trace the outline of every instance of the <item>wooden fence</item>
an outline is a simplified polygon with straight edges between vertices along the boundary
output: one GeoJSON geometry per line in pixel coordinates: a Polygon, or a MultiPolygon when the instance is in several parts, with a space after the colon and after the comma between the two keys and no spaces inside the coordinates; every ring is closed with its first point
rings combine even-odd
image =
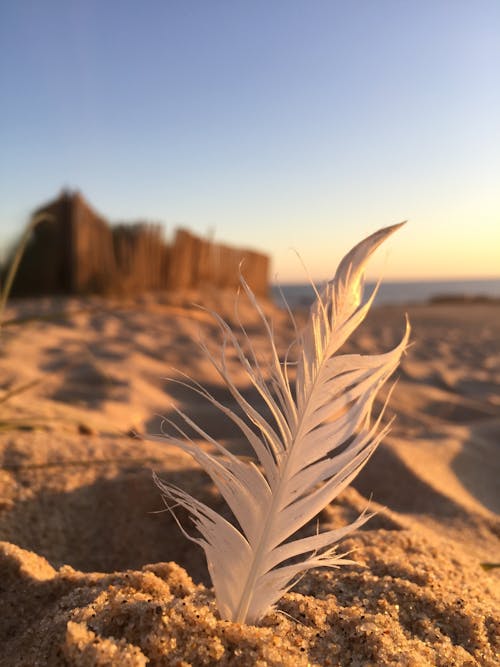
{"type": "Polygon", "coordinates": [[[177,230],[170,245],[163,239],[161,226],[143,223],[112,226],[91,208],[79,193],[63,193],[60,198],[37,210],[35,215],[46,214],[46,218],[37,224],[27,247],[13,286],[13,295],[72,294],[127,294],[148,290],[177,290],[207,286],[226,288],[236,287],[239,281],[240,265],[243,274],[255,293],[261,296],[268,294],[269,256],[254,251],[232,247],[201,238],[183,229],[177,230]]]}

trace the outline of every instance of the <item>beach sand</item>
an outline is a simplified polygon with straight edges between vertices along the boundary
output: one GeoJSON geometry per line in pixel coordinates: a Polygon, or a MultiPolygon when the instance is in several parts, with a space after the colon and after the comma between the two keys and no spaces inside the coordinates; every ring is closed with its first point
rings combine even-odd
{"type": "MultiPolygon", "coordinates": [[[[3,327],[0,344],[0,375],[3,394],[0,442],[0,659],[1,667],[71,666],[214,665],[260,666],[387,665],[410,666],[497,665],[499,628],[500,570],[480,565],[500,561],[498,512],[500,508],[500,305],[409,306],[413,343],[403,359],[387,414],[397,416],[389,435],[351,487],[319,515],[321,528],[336,527],[356,518],[369,500],[379,514],[342,544],[359,565],[309,572],[257,628],[219,620],[202,550],[186,540],[165,508],[151,476],[152,470],[223,512],[228,512],[205,474],[185,455],[169,445],[140,439],[135,433],[159,433],[162,416],[173,417],[177,405],[236,453],[248,453],[233,427],[198,396],[165,379],[186,372],[223,400],[227,398],[220,381],[196,343],[200,339],[215,347],[221,334],[208,312],[192,306],[193,301],[214,309],[235,324],[232,294],[186,294],[175,296],[147,296],[127,301],[96,299],[43,299],[11,304],[6,318],[26,318],[3,327]]],[[[404,308],[386,307],[375,310],[348,345],[350,351],[384,352],[399,341],[404,329],[404,308]]],[[[264,309],[273,320],[279,349],[284,352],[292,336],[288,315],[266,302],[264,309]]],[[[241,317],[257,351],[265,347],[264,330],[248,304],[241,302],[241,317]]],[[[242,371],[236,371],[237,382],[246,396],[258,402],[242,371]]]]}

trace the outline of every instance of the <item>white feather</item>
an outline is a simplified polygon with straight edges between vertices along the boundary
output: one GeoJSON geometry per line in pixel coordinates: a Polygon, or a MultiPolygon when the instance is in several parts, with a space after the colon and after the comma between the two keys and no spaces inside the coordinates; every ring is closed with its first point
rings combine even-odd
{"type": "Polygon", "coordinates": [[[260,467],[232,454],[183,413],[178,413],[196,433],[216,447],[216,455],[203,451],[188,438],[163,435],[153,439],[165,440],[189,453],[210,476],[232,511],[239,525],[238,529],[213,510],[180,489],[154,477],[167,502],[184,506],[190,513],[199,536],[186,536],[204,548],[221,618],[238,622],[256,623],[295,582],[298,575],[308,569],[323,566],[334,567],[349,561],[335,553],[335,543],[371,518],[366,511],[350,525],[298,539],[289,538],[339,495],[365,465],[389,427],[380,428],[381,415],[373,425],[370,418],[375,395],[395,369],[409,338],[409,324],[400,344],[390,352],[379,355],[334,355],[365,317],[373,301],[374,295],[363,305],[362,300],[364,266],[373,251],[401,225],[395,225],[378,231],[353,248],[341,262],[333,279],[313,304],[306,329],[297,335],[298,356],[295,392],[291,387],[287,364],[280,361],[270,326],[246,282],[242,278],[242,287],[260,315],[267,331],[271,359],[265,376],[253,351],[246,355],[230,327],[216,315],[225,335],[220,358],[216,358],[205,348],[206,353],[245,415],[247,421],[219,402],[196,382],[192,387],[235,423],[252,447],[260,467]],[[272,416],[272,420],[265,418],[244,398],[231,378],[226,361],[226,347],[232,346],[250,381],[261,396],[272,416]]]}

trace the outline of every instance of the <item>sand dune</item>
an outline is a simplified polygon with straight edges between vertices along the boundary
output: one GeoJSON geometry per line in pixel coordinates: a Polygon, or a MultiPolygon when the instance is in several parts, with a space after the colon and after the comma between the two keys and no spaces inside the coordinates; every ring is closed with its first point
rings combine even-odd
{"type": "MultiPolygon", "coordinates": [[[[159,432],[162,416],[174,416],[173,406],[180,406],[238,453],[248,453],[235,431],[201,399],[166,379],[187,372],[226,400],[222,385],[195,342],[199,337],[215,346],[219,337],[218,327],[206,312],[191,305],[194,300],[236,322],[232,297],[226,294],[187,294],[175,297],[144,297],[126,302],[98,300],[40,300],[12,305],[7,318],[27,318],[4,328],[1,341],[0,374],[3,396],[0,440],[0,666],[71,665],[415,665],[494,665],[497,648],[500,570],[485,571],[480,563],[499,561],[500,307],[493,305],[411,306],[412,345],[403,361],[389,411],[398,415],[391,433],[349,490],[319,516],[323,528],[356,518],[370,496],[380,513],[346,543],[361,566],[309,573],[259,628],[223,622],[218,618],[202,552],[186,541],[167,512],[151,479],[151,469],[226,512],[207,477],[187,457],[168,446],[135,438],[134,432],[159,432]],[[28,319],[43,314],[46,320],[28,319]]],[[[348,348],[365,352],[384,351],[400,340],[405,321],[400,307],[375,310],[348,348]]],[[[266,303],[265,309],[274,322],[279,348],[285,350],[292,334],[287,314],[266,303]]],[[[248,304],[241,302],[241,318],[257,350],[264,347],[263,329],[248,304]]],[[[240,371],[240,387],[254,402],[258,400],[240,371]]]]}

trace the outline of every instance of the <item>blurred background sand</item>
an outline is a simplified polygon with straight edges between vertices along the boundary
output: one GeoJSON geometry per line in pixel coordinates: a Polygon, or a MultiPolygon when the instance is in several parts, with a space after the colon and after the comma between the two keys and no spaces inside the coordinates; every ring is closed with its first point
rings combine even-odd
{"type": "MultiPolygon", "coordinates": [[[[162,416],[172,417],[174,405],[186,411],[212,434],[240,454],[248,453],[237,432],[199,397],[165,379],[186,372],[227,402],[223,385],[195,342],[200,339],[215,349],[221,334],[209,314],[191,304],[201,301],[235,323],[233,294],[214,291],[173,296],[146,295],[123,302],[96,298],[28,301],[10,306],[7,319],[43,311],[48,318],[4,327],[0,363],[4,391],[30,386],[2,403],[0,494],[0,536],[24,551],[3,546],[3,608],[24,604],[15,622],[7,612],[0,624],[4,664],[143,664],[146,656],[155,664],[307,664],[350,664],[391,664],[400,656],[398,664],[494,664],[494,620],[499,590],[498,570],[485,571],[480,563],[498,561],[500,394],[500,308],[496,305],[411,305],[412,343],[402,362],[388,412],[397,416],[390,434],[349,490],[319,516],[323,528],[354,519],[370,499],[379,512],[348,545],[358,548],[355,559],[368,564],[366,571],[352,566],[330,574],[309,575],[278,606],[293,617],[273,617],[273,632],[254,629],[253,645],[235,662],[234,645],[224,639],[227,624],[217,620],[212,594],[203,588],[183,592],[191,612],[173,623],[178,596],[180,569],[159,574],[151,585],[137,579],[134,590],[126,588],[124,574],[116,575],[111,595],[109,576],[88,573],[139,570],[147,564],[174,561],[202,586],[210,586],[202,551],[186,540],[162,505],[161,497],[150,476],[153,470],[224,512],[224,507],[208,478],[187,457],[170,446],[133,437],[135,433],[160,433],[162,416]],[[117,595],[140,600],[123,625],[117,622],[117,595]],[[166,619],[159,629],[147,615],[159,605],[166,619]],[[462,613],[444,615],[460,599],[467,608],[467,628],[462,613]],[[349,628],[341,639],[337,622],[344,612],[349,616],[349,628]],[[299,622],[303,605],[316,611],[303,627],[299,622]],[[93,624],[82,610],[92,607],[98,616],[93,624]],[[82,574],[55,573],[62,566],[70,566],[82,574]],[[321,628],[322,641],[311,635],[315,623],[321,628]],[[376,632],[362,629],[361,617],[376,628],[376,632]],[[280,637],[279,651],[274,656],[272,636],[280,637]],[[410,591],[395,593],[412,581],[419,584],[410,591]],[[42,579],[52,583],[34,594],[42,579]],[[222,648],[206,649],[216,638],[222,648]],[[58,622],[50,624],[56,604],[58,622]],[[381,626],[381,599],[386,606],[381,626]],[[344,653],[334,660],[334,647],[344,653]],[[187,644],[186,633],[198,636],[187,644]],[[171,587],[167,596],[160,582],[171,587]],[[168,651],[160,642],[171,640],[168,651]],[[377,641],[386,632],[387,643],[377,641]]],[[[375,309],[347,346],[349,350],[367,353],[387,350],[400,339],[404,326],[404,308],[387,306],[375,309]]],[[[284,353],[293,333],[286,313],[266,301],[263,308],[273,321],[279,349],[284,353]]],[[[240,302],[240,316],[259,354],[266,354],[263,327],[248,303],[240,302]]],[[[258,405],[243,373],[235,365],[236,383],[258,405]]],[[[249,629],[238,628],[238,641],[247,646],[249,629]]]]}

